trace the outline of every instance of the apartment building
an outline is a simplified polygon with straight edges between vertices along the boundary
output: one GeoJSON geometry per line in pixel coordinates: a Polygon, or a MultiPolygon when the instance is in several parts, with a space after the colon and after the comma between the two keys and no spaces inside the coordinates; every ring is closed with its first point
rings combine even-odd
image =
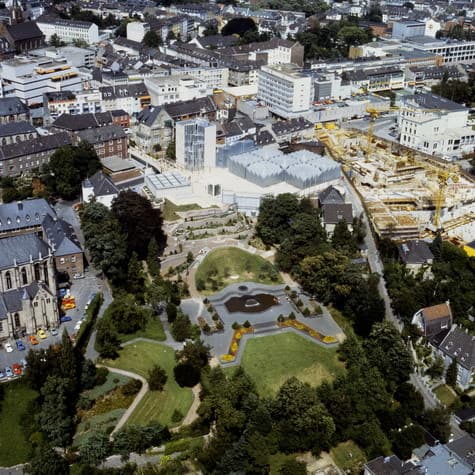
{"type": "Polygon", "coordinates": [[[216,166],[216,125],[202,119],[195,119],[176,123],[176,162],[178,166],[191,171],[198,171],[208,169],[216,166]]]}
{"type": "Polygon", "coordinates": [[[78,114],[103,112],[102,96],[98,90],[88,90],[84,91],[76,92],[71,91],[49,92],[43,94],[43,105],[45,120],[46,123],[50,123],[63,114],[69,114],[73,115],[78,114]]]}
{"type": "Polygon", "coordinates": [[[259,72],[258,77],[258,89],[257,98],[268,106],[270,111],[276,115],[285,118],[291,118],[308,112],[313,96],[312,83],[312,79],[309,75],[302,74],[300,69],[295,65],[287,64],[285,65],[263,66],[259,72]]]}
{"type": "Polygon", "coordinates": [[[389,67],[367,69],[356,69],[352,72],[345,72],[344,74],[345,78],[354,89],[361,89],[370,92],[376,92],[404,88],[404,78],[405,80],[404,70],[396,66],[391,66],[389,67]]]}
{"type": "Polygon", "coordinates": [[[26,103],[30,108],[42,106],[44,93],[56,91],[77,91],[82,90],[82,82],[77,69],[71,66],[67,60],[58,61],[47,58],[41,58],[17,57],[2,62],[0,75],[3,93],[3,97],[15,97],[26,103]]]}
{"type": "Polygon", "coordinates": [[[172,32],[176,37],[186,41],[193,28],[193,20],[183,16],[176,16],[172,17],[152,18],[145,22],[138,22],[136,21],[128,23],[127,28],[127,39],[141,43],[147,32],[152,31],[156,32],[164,43],[167,39],[168,35],[172,32]]]}
{"type": "Polygon", "coordinates": [[[151,97],[144,83],[133,84],[112,86],[105,86],[99,88],[102,98],[104,111],[110,111],[120,109],[124,110],[131,116],[140,112],[151,104],[151,97]]]}
{"type": "Polygon", "coordinates": [[[39,28],[45,36],[46,40],[50,41],[52,36],[55,35],[59,37],[62,42],[71,43],[75,41],[82,41],[88,44],[95,44],[99,42],[99,30],[97,25],[91,22],[72,20],[49,16],[42,16],[36,20],[39,28]]]}
{"type": "Polygon", "coordinates": [[[191,76],[200,82],[206,84],[207,89],[220,89],[228,86],[229,78],[229,69],[226,67],[194,67],[176,68],[172,69],[172,75],[179,74],[185,76],[191,76]]]}
{"type": "Polygon", "coordinates": [[[150,95],[152,105],[159,106],[164,104],[195,99],[207,96],[213,93],[213,88],[210,88],[207,84],[189,76],[184,76],[179,75],[175,76],[168,76],[162,77],[146,78],[144,82],[147,89],[150,95]]]}
{"type": "Polygon", "coordinates": [[[124,159],[128,157],[128,140],[123,128],[117,125],[113,124],[100,127],[99,128],[87,129],[77,132],[73,140],[76,143],[83,141],[90,143],[94,148],[99,158],[118,157],[124,159]]]}
{"type": "Polygon", "coordinates": [[[398,119],[398,125],[400,136],[400,144],[433,155],[441,156],[445,158],[460,157],[462,153],[472,152],[475,146],[475,132],[471,126],[467,126],[469,109],[462,105],[433,94],[416,94],[402,99],[398,119]]]}

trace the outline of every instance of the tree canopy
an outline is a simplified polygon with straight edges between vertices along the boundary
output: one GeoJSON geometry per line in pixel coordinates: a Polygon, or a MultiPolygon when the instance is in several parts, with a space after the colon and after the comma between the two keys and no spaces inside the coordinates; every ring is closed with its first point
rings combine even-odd
{"type": "Polygon", "coordinates": [[[248,17],[239,17],[237,18],[233,18],[222,28],[221,33],[223,36],[227,36],[235,34],[239,35],[241,37],[248,32],[253,31],[257,31],[257,26],[253,19],[248,17]]]}

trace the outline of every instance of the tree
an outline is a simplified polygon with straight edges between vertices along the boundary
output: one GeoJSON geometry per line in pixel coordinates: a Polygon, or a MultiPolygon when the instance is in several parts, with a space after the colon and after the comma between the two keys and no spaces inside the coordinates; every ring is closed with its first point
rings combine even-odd
{"type": "Polygon", "coordinates": [[[159,446],[170,438],[170,434],[167,428],[157,423],[152,423],[146,426],[127,425],[126,427],[118,431],[114,436],[113,451],[122,455],[127,456],[132,452],[142,454],[149,448],[153,446],[159,446]]]}
{"type": "Polygon", "coordinates": [[[216,25],[214,24],[209,24],[203,32],[203,36],[213,36],[218,34],[218,29],[216,25]]]}
{"type": "Polygon", "coordinates": [[[153,236],[149,243],[147,253],[147,262],[148,270],[149,274],[153,277],[158,277],[160,274],[160,249],[155,238],[153,236]]]}
{"type": "Polygon", "coordinates": [[[306,465],[304,462],[300,462],[294,459],[292,459],[284,462],[281,466],[279,470],[279,475],[306,475],[307,473],[306,465]]]}
{"type": "Polygon", "coordinates": [[[172,302],[168,302],[166,306],[166,311],[168,322],[171,323],[175,322],[175,321],[177,317],[178,310],[176,304],[175,306],[172,302]]]}
{"type": "Polygon", "coordinates": [[[90,436],[85,439],[79,448],[81,462],[88,465],[96,466],[106,459],[111,452],[111,444],[109,441],[109,437],[106,433],[99,431],[94,431],[90,436]]]}
{"type": "Polygon", "coordinates": [[[149,316],[147,310],[138,304],[133,294],[121,294],[116,297],[106,310],[103,319],[110,319],[114,327],[119,333],[126,334],[133,333],[144,328],[149,316]]]}
{"type": "Polygon", "coordinates": [[[196,367],[189,363],[178,363],[174,368],[174,376],[177,383],[180,387],[192,387],[199,383],[201,374],[200,369],[196,367]]]}
{"type": "Polygon", "coordinates": [[[399,402],[402,409],[406,414],[409,417],[414,420],[423,413],[424,409],[424,401],[422,395],[415,389],[413,385],[407,382],[403,382],[396,390],[394,395],[395,399],[399,402]]]}
{"type": "Polygon", "coordinates": [[[57,34],[53,34],[50,38],[50,45],[54,47],[59,47],[63,45],[64,45],[64,43],[57,34]]]}
{"type": "Polygon", "coordinates": [[[425,434],[422,428],[418,425],[411,425],[404,428],[400,431],[394,431],[392,435],[392,446],[394,451],[402,460],[406,460],[410,458],[414,449],[423,445],[425,441],[425,434]]]}
{"type": "Polygon", "coordinates": [[[176,360],[181,362],[185,362],[190,364],[193,366],[201,369],[208,365],[208,362],[211,356],[210,352],[211,348],[210,346],[204,344],[204,342],[200,339],[192,342],[186,342],[182,350],[176,352],[176,360]]]}
{"type": "Polygon", "coordinates": [[[454,387],[456,386],[457,382],[457,362],[455,358],[453,360],[447,369],[446,376],[446,381],[447,385],[454,387]]]}
{"type": "Polygon", "coordinates": [[[81,389],[92,389],[96,384],[97,370],[95,364],[89,359],[82,361],[80,380],[80,385],[81,389]]]}
{"type": "Polygon", "coordinates": [[[406,1],[403,5],[403,7],[411,10],[414,10],[415,6],[413,5],[415,4],[409,1],[406,1]]]}
{"type": "Polygon", "coordinates": [[[162,391],[168,379],[166,371],[158,365],[154,365],[148,372],[148,381],[150,390],[155,391],[162,391]]]}
{"type": "Polygon", "coordinates": [[[160,36],[155,32],[155,31],[151,30],[144,35],[142,42],[147,46],[151,48],[157,48],[161,45],[162,41],[160,36]]]}
{"type": "Polygon", "coordinates": [[[174,140],[173,139],[168,145],[165,153],[167,158],[174,160],[176,159],[176,144],[174,140]]]}
{"type": "Polygon", "coordinates": [[[444,365],[443,359],[439,356],[437,356],[434,361],[432,365],[427,369],[426,373],[433,379],[442,377],[445,368],[444,365]]]}
{"type": "Polygon", "coordinates": [[[227,36],[235,34],[242,36],[249,31],[257,31],[257,27],[256,24],[252,18],[244,17],[237,17],[239,18],[234,18],[228,21],[228,23],[222,28],[221,33],[223,36],[227,36]]]}
{"type": "Polygon", "coordinates": [[[396,386],[407,380],[413,369],[413,363],[411,355],[404,343],[398,331],[390,321],[383,322],[374,324],[365,346],[366,351],[369,363],[378,368],[385,380],[392,383],[396,386]]]}
{"type": "Polygon", "coordinates": [[[348,224],[344,220],[338,222],[335,226],[334,231],[332,237],[332,243],[333,247],[339,250],[343,249],[347,250],[349,254],[353,254],[356,250],[356,244],[353,239],[352,233],[348,230],[348,224]]]}
{"type": "Polygon", "coordinates": [[[180,342],[184,341],[192,336],[192,326],[189,317],[180,312],[179,311],[175,320],[171,326],[171,331],[172,335],[175,340],[180,342]]]}
{"type": "Polygon", "coordinates": [[[37,448],[33,457],[30,462],[25,468],[26,473],[33,475],[68,475],[70,472],[68,462],[55,450],[48,446],[43,445],[37,448]]]}
{"type": "Polygon", "coordinates": [[[422,414],[418,420],[421,424],[428,432],[442,443],[447,443],[449,439],[451,430],[450,427],[450,412],[440,406],[436,408],[427,410],[422,414]]]}
{"type": "Polygon", "coordinates": [[[118,334],[111,320],[107,318],[102,318],[97,322],[96,348],[102,358],[115,358],[118,356],[118,352],[120,348],[120,342],[118,334]]]}
{"type": "Polygon", "coordinates": [[[194,256],[192,252],[190,250],[187,254],[186,260],[187,264],[189,264],[190,266],[191,262],[192,264],[194,260],[194,256]]]}
{"type": "Polygon", "coordinates": [[[145,259],[150,241],[154,238],[161,253],[166,245],[166,236],[162,229],[163,220],[160,210],[153,208],[149,200],[135,192],[129,190],[120,192],[116,199],[112,202],[112,214],[116,217],[127,240],[127,248],[130,256],[135,251],[139,259],[145,259]]]}
{"type": "Polygon", "coordinates": [[[127,288],[128,292],[136,297],[139,302],[144,303],[145,283],[145,277],[143,271],[142,263],[138,259],[137,253],[134,251],[132,255],[128,265],[127,288]]]}

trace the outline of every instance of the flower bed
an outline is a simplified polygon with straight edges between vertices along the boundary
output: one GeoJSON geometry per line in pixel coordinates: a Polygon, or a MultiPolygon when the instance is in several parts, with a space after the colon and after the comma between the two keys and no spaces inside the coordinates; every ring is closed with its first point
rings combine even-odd
{"type": "Polygon", "coordinates": [[[234,361],[239,350],[240,343],[244,334],[249,334],[254,332],[252,327],[247,328],[243,327],[235,330],[229,347],[228,354],[223,355],[222,354],[220,358],[221,362],[226,363],[234,361]]]}
{"type": "Polygon", "coordinates": [[[286,319],[278,323],[278,325],[283,328],[287,327],[291,327],[308,335],[311,337],[316,339],[326,344],[332,344],[337,342],[336,337],[324,335],[310,327],[294,319],[286,319]]]}

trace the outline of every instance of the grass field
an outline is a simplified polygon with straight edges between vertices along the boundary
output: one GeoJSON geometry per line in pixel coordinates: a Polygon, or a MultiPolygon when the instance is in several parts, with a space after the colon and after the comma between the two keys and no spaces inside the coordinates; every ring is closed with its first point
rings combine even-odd
{"type": "Polygon", "coordinates": [[[348,441],[339,444],[338,446],[331,449],[330,454],[337,466],[346,473],[360,473],[366,460],[364,452],[352,441],[348,441]]]}
{"type": "Polygon", "coordinates": [[[193,400],[191,389],[180,388],[174,380],[173,369],[176,364],[174,350],[163,345],[144,342],[139,342],[127,346],[120,351],[120,357],[115,360],[105,360],[103,364],[136,373],[147,378],[149,369],[156,364],[167,370],[168,380],[162,392],[152,391],[147,393],[129,419],[129,423],[139,423],[146,424],[153,421],[157,421],[163,424],[170,424],[173,411],[178,410],[185,416],[193,400]]]}
{"type": "MultiPolygon", "coordinates": [[[[337,358],[336,348],[325,348],[296,334],[288,332],[270,336],[249,339],[246,344],[242,358],[241,365],[254,381],[259,392],[263,397],[275,394],[283,383],[292,376],[315,387],[325,380],[333,380],[336,375],[344,371],[344,366],[337,358]]],[[[234,371],[233,367],[227,371],[234,371]]]]}
{"type": "Polygon", "coordinates": [[[179,211],[189,211],[203,209],[196,203],[184,205],[177,205],[170,201],[166,199],[164,205],[162,213],[164,221],[175,221],[181,218],[179,216],[176,212],[179,211]]]}
{"type": "Polygon", "coordinates": [[[123,343],[139,337],[144,338],[160,341],[164,341],[166,338],[162,325],[159,319],[151,317],[147,323],[144,329],[132,334],[119,334],[119,340],[123,343]]]}
{"type": "Polygon", "coordinates": [[[25,417],[25,412],[29,403],[36,398],[38,394],[19,381],[16,381],[5,384],[5,400],[1,403],[0,416],[0,466],[12,466],[26,461],[30,451],[30,445],[24,436],[20,423],[22,417],[25,417]]]}
{"type": "Polygon", "coordinates": [[[444,384],[445,385],[438,386],[434,391],[435,394],[442,404],[443,404],[448,407],[457,399],[457,397],[453,390],[451,388],[444,384]]]}
{"type": "Polygon", "coordinates": [[[273,284],[282,283],[281,277],[272,264],[261,257],[247,252],[242,249],[231,247],[217,249],[209,253],[200,265],[196,273],[195,279],[197,287],[203,294],[209,294],[218,291],[232,283],[251,281],[267,284],[273,284]]]}

